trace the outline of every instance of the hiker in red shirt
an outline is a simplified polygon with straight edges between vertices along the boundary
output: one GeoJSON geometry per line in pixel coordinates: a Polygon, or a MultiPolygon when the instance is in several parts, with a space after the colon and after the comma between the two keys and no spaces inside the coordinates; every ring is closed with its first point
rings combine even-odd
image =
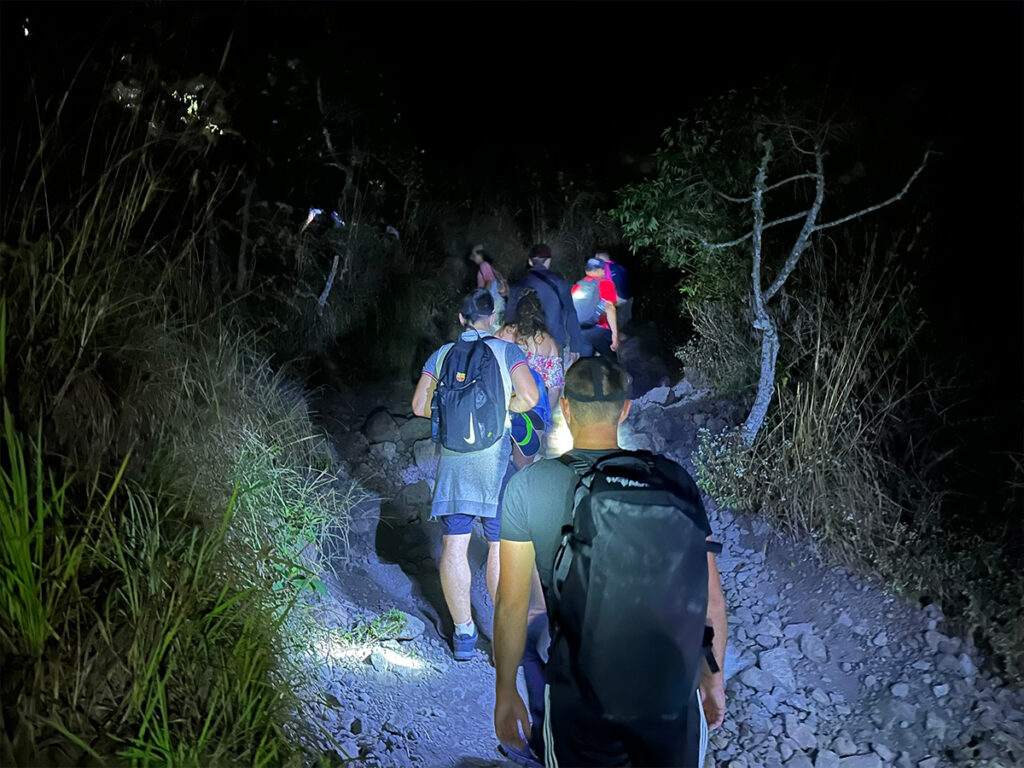
{"type": "Polygon", "coordinates": [[[614,361],[618,358],[615,353],[619,345],[619,338],[616,308],[619,298],[613,281],[605,277],[605,266],[603,261],[597,258],[590,258],[586,265],[586,277],[572,288],[572,297],[583,336],[589,349],[583,351],[584,356],[600,355],[614,361]]]}

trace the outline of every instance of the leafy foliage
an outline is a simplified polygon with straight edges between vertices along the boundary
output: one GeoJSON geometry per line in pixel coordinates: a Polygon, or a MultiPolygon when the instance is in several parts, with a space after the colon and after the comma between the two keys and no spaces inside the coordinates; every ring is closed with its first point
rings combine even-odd
{"type": "Polygon", "coordinates": [[[0,375],[4,389],[5,447],[0,459],[0,564],[0,763],[9,764],[301,765],[296,684],[311,675],[300,641],[330,560],[344,557],[347,515],[361,491],[334,472],[328,443],[311,422],[302,394],[267,363],[265,342],[225,305],[224,263],[209,241],[231,176],[206,164],[220,135],[208,131],[203,101],[175,107],[141,87],[100,107],[87,131],[96,138],[76,155],[81,126],[70,124],[58,101],[44,106],[36,126],[27,126],[14,163],[23,185],[5,213],[6,240],[0,247],[3,296],[0,302],[0,375]],[[177,109],[193,118],[179,123],[177,109]]]}

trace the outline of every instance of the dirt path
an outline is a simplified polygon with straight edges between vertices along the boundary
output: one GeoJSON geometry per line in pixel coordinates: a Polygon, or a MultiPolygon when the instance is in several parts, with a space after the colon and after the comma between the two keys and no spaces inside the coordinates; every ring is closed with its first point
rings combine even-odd
{"type": "MultiPolygon", "coordinates": [[[[729,707],[726,725],[714,734],[707,766],[738,768],[852,768],[970,766],[997,768],[1024,765],[1024,695],[988,672],[969,643],[943,633],[943,618],[935,606],[923,609],[888,596],[882,588],[842,568],[823,568],[802,545],[787,543],[757,519],[719,508],[707,501],[712,524],[725,547],[720,563],[730,619],[730,641],[727,662],[729,707]]],[[[492,726],[493,670],[488,660],[492,607],[482,579],[486,547],[478,531],[471,547],[474,613],[483,636],[476,659],[461,664],[452,660],[447,640],[451,630],[437,572],[441,540],[439,526],[427,521],[430,483],[436,463],[425,420],[405,418],[412,385],[401,385],[367,394],[360,403],[351,392],[319,404],[352,475],[384,498],[361,506],[352,527],[352,562],[331,587],[333,595],[352,613],[377,614],[396,607],[423,621],[424,630],[415,640],[381,643],[335,663],[323,675],[338,704],[320,719],[369,765],[482,766],[508,765],[498,755],[492,726]]],[[[664,452],[687,465],[700,426],[719,429],[740,415],[683,382],[674,389],[656,388],[639,401],[622,431],[623,445],[664,452]]]]}

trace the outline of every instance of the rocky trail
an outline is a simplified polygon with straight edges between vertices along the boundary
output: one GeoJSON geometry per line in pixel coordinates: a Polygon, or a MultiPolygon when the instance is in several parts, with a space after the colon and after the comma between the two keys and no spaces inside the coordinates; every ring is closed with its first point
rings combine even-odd
{"type": "MultiPolygon", "coordinates": [[[[894,598],[878,585],[843,568],[823,566],[811,553],[810,542],[788,541],[755,516],[718,508],[706,498],[713,528],[725,547],[719,561],[727,603],[730,638],[726,667],[728,710],[725,726],[713,733],[707,765],[735,768],[938,768],[943,765],[1007,768],[1024,765],[1024,693],[990,673],[970,642],[950,634],[940,610],[894,598]]],[[[339,622],[399,609],[411,617],[402,636],[338,652],[321,672],[330,697],[316,717],[350,755],[366,765],[452,767],[513,765],[499,755],[493,731],[493,670],[489,660],[492,607],[483,579],[486,546],[478,529],[470,553],[474,576],[473,605],[482,636],[476,659],[455,663],[446,640],[451,631],[436,569],[441,547],[440,526],[427,521],[436,456],[426,419],[406,418],[413,385],[403,383],[361,392],[324,393],[315,406],[330,429],[341,460],[360,483],[380,498],[359,504],[350,531],[351,559],[329,583],[339,622]]],[[[639,398],[621,433],[623,446],[663,452],[688,466],[699,428],[720,429],[742,418],[735,408],[684,380],[672,387],[658,385],[639,398]]]]}

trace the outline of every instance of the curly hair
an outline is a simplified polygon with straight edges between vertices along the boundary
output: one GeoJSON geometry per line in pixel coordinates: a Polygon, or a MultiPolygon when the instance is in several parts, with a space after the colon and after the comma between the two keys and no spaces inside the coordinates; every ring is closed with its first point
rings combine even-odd
{"type": "Polygon", "coordinates": [[[522,293],[516,308],[514,321],[509,324],[514,332],[516,344],[522,346],[532,339],[536,343],[540,343],[548,332],[544,311],[536,291],[531,288],[527,288],[522,293]]]}

